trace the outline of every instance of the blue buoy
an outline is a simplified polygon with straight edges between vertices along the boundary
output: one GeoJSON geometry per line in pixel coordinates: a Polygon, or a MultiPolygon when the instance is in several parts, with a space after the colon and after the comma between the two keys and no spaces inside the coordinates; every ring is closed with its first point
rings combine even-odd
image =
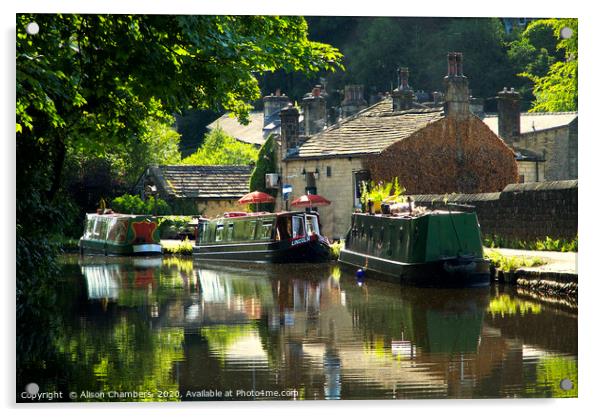
{"type": "Polygon", "coordinates": [[[361,268],[357,270],[355,276],[356,274],[356,278],[363,278],[365,275],[365,270],[362,268],[361,268]]]}

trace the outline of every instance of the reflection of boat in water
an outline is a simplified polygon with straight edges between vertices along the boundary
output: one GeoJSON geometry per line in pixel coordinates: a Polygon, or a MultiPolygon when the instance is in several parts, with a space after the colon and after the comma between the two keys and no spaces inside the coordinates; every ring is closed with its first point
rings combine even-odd
{"type": "Polygon", "coordinates": [[[83,274],[86,281],[86,286],[88,295],[88,299],[95,300],[106,299],[114,301],[118,299],[121,283],[122,267],[118,264],[109,265],[105,264],[93,264],[91,265],[81,265],[82,274],[83,274]]]}
{"type": "Polygon", "coordinates": [[[488,286],[490,282],[489,263],[484,259],[479,226],[475,213],[444,211],[428,211],[417,214],[397,215],[372,215],[360,213],[353,214],[351,227],[346,237],[345,248],[341,250],[339,261],[345,264],[375,272],[374,277],[393,282],[410,283],[423,286],[488,286]]]}
{"type": "Polygon", "coordinates": [[[81,254],[130,255],[156,255],[162,252],[157,222],[151,216],[119,214],[114,213],[110,214],[86,214],[84,234],[79,241],[79,246],[81,254]]]}
{"type": "Polygon", "coordinates": [[[227,214],[223,217],[210,220],[200,219],[198,227],[198,235],[192,254],[198,259],[209,260],[281,263],[326,261],[329,257],[330,251],[327,239],[320,235],[320,227],[317,213],[293,212],[284,212],[280,213],[243,213],[227,214]]]}

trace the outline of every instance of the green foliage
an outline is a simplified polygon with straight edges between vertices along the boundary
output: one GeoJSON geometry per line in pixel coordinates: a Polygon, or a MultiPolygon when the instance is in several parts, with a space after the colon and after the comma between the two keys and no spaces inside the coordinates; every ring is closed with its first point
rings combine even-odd
{"type": "Polygon", "coordinates": [[[524,267],[530,268],[543,265],[546,263],[540,258],[536,257],[514,256],[505,256],[496,251],[492,250],[486,252],[485,256],[491,263],[494,267],[504,272],[511,272],[524,267]]]}
{"type": "Polygon", "coordinates": [[[220,128],[216,128],[206,135],[202,146],[194,153],[182,160],[182,164],[191,165],[247,165],[257,159],[258,150],[252,145],[241,142],[228,135],[220,128]]]}
{"type": "Polygon", "coordinates": [[[192,255],[193,243],[187,238],[182,241],[166,241],[162,242],[163,253],[171,255],[192,255]]]}
{"type": "Polygon", "coordinates": [[[556,40],[555,51],[543,48],[541,49],[537,58],[528,63],[519,75],[532,81],[534,85],[533,90],[535,100],[530,111],[536,112],[571,111],[577,110],[578,96],[578,19],[544,19],[531,22],[525,31],[521,44],[522,49],[535,53],[534,48],[525,41],[535,33],[540,33],[547,30],[552,32],[556,40]],[[562,39],[561,30],[566,27],[572,29],[574,35],[567,39],[562,39]],[[548,57],[555,52],[560,53],[560,57],[556,59],[548,57]],[[547,63],[547,69],[544,74],[542,69],[547,63]]]}
{"type": "MultiPolygon", "coordinates": [[[[269,173],[276,173],[276,159],[277,147],[275,139],[273,135],[270,135],[266,140],[260,149],[257,157],[257,161],[250,177],[250,191],[259,191],[267,193],[275,197],[277,196],[277,190],[273,189],[267,189],[265,181],[265,175],[269,173]]],[[[274,209],[275,203],[266,203],[264,204],[251,204],[251,211],[267,211],[272,212],[274,209]]]]}
{"type": "Polygon", "coordinates": [[[363,182],[361,186],[362,190],[360,201],[366,206],[368,201],[377,202],[389,201],[392,202],[404,202],[406,198],[402,196],[406,191],[404,187],[400,186],[397,177],[395,177],[392,182],[380,181],[376,183],[373,181],[367,182],[363,182]]]}
{"type": "Polygon", "coordinates": [[[192,220],[192,216],[183,216],[164,216],[158,217],[158,228],[160,235],[161,239],[176,239],[180,236],[188,233],[193,234],[194,230],[190,228],[189,224],[192,220]]]}
{"type": "Polygon", "coordinates": [[[340,240],[334,242],[330,244],[330,259],[334,260],[338,260],[341,251],[344,247],[345,246],[345,242],[344,240],[340,240]]]}
{"type": "Polygon", "coordinates": [[[505,239],[501,237],[493,235],[494,236],[486,236],[483,238],[484,246],[491,248],[503,248],[528,250],[549,251],[572,252],[578,252],[578,235],[573,239],[554,239],[548,236],[544,240],[528,241],[512,239],[505,239]]]}
{"type": "Polygon", "coordinates": [[[143,214],[166,215],[171,214],[171,209],[168,203],[160,198],[150,197],[146,200],[142,200],[138,195],[125,194],[114,199],[111,204],[114,211],[119,213],[130,214],[143,214]]]}

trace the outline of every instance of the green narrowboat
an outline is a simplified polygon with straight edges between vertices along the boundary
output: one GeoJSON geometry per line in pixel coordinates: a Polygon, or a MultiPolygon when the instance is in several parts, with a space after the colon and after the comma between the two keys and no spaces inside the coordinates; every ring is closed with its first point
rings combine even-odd
{"type": "Polygon", "coordinates": [[[263,262],[274,263],[305,262],[316,262],[328,260],[330,255],[330,248],[327,239],[320,235],[319,215],[315,212],[246,213],[240,212],[227,213],[222,217],[214,219],[199,219],[196,242],[193,248],[193,256],[197,259],[223,261],[263,262]]]}
{"type": "Polygon", "coordinates": [[[358,273],[375,272],[374,277],[388,281],[428,286],[458,286],[462,287],[485,286],[490,285],[490,273],[488,261],[484,259],[480,229],[475,212],[417,210],[413,213],[386,215],[375,215],[360,213],[353,214],[351,227],[346,237],[345,248],[341,250],[339,261],[344,264],[363,269],[358,273]]]}
{"type": "Polygon", "coordinates": [[[113,213],[109,214],[86,214],[84,235],[79,240],[80,254],[127,255],[156,255],[162,253],[157,221],[152,216],[142,215],[132,215],[113,213]]]}

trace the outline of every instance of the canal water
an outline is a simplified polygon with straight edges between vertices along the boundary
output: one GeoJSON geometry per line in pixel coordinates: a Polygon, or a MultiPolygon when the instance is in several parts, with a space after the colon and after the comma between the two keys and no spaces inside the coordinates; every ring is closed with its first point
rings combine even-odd
{"type": "Polygon", "coordinates": [[[62,260],[62,271],[48,310],[50,324],[22,323],[18,328],[33,335],[35,348],[23,353],[17,376],[17,401],[27,401],[22,393],[28,383],[36,383],[41,392],[62,392],[58,401],[139,401],[369,399],[577,397],[577,308],[569,303],[560,303],[523,293],[513,287],[478,289],[444,289],[405,287],[377,281],[358,282],[352,272],[341,270],[337,264],[293,265],[202,264],[185,258],[126,258],[65,256],[62,260]]]}

